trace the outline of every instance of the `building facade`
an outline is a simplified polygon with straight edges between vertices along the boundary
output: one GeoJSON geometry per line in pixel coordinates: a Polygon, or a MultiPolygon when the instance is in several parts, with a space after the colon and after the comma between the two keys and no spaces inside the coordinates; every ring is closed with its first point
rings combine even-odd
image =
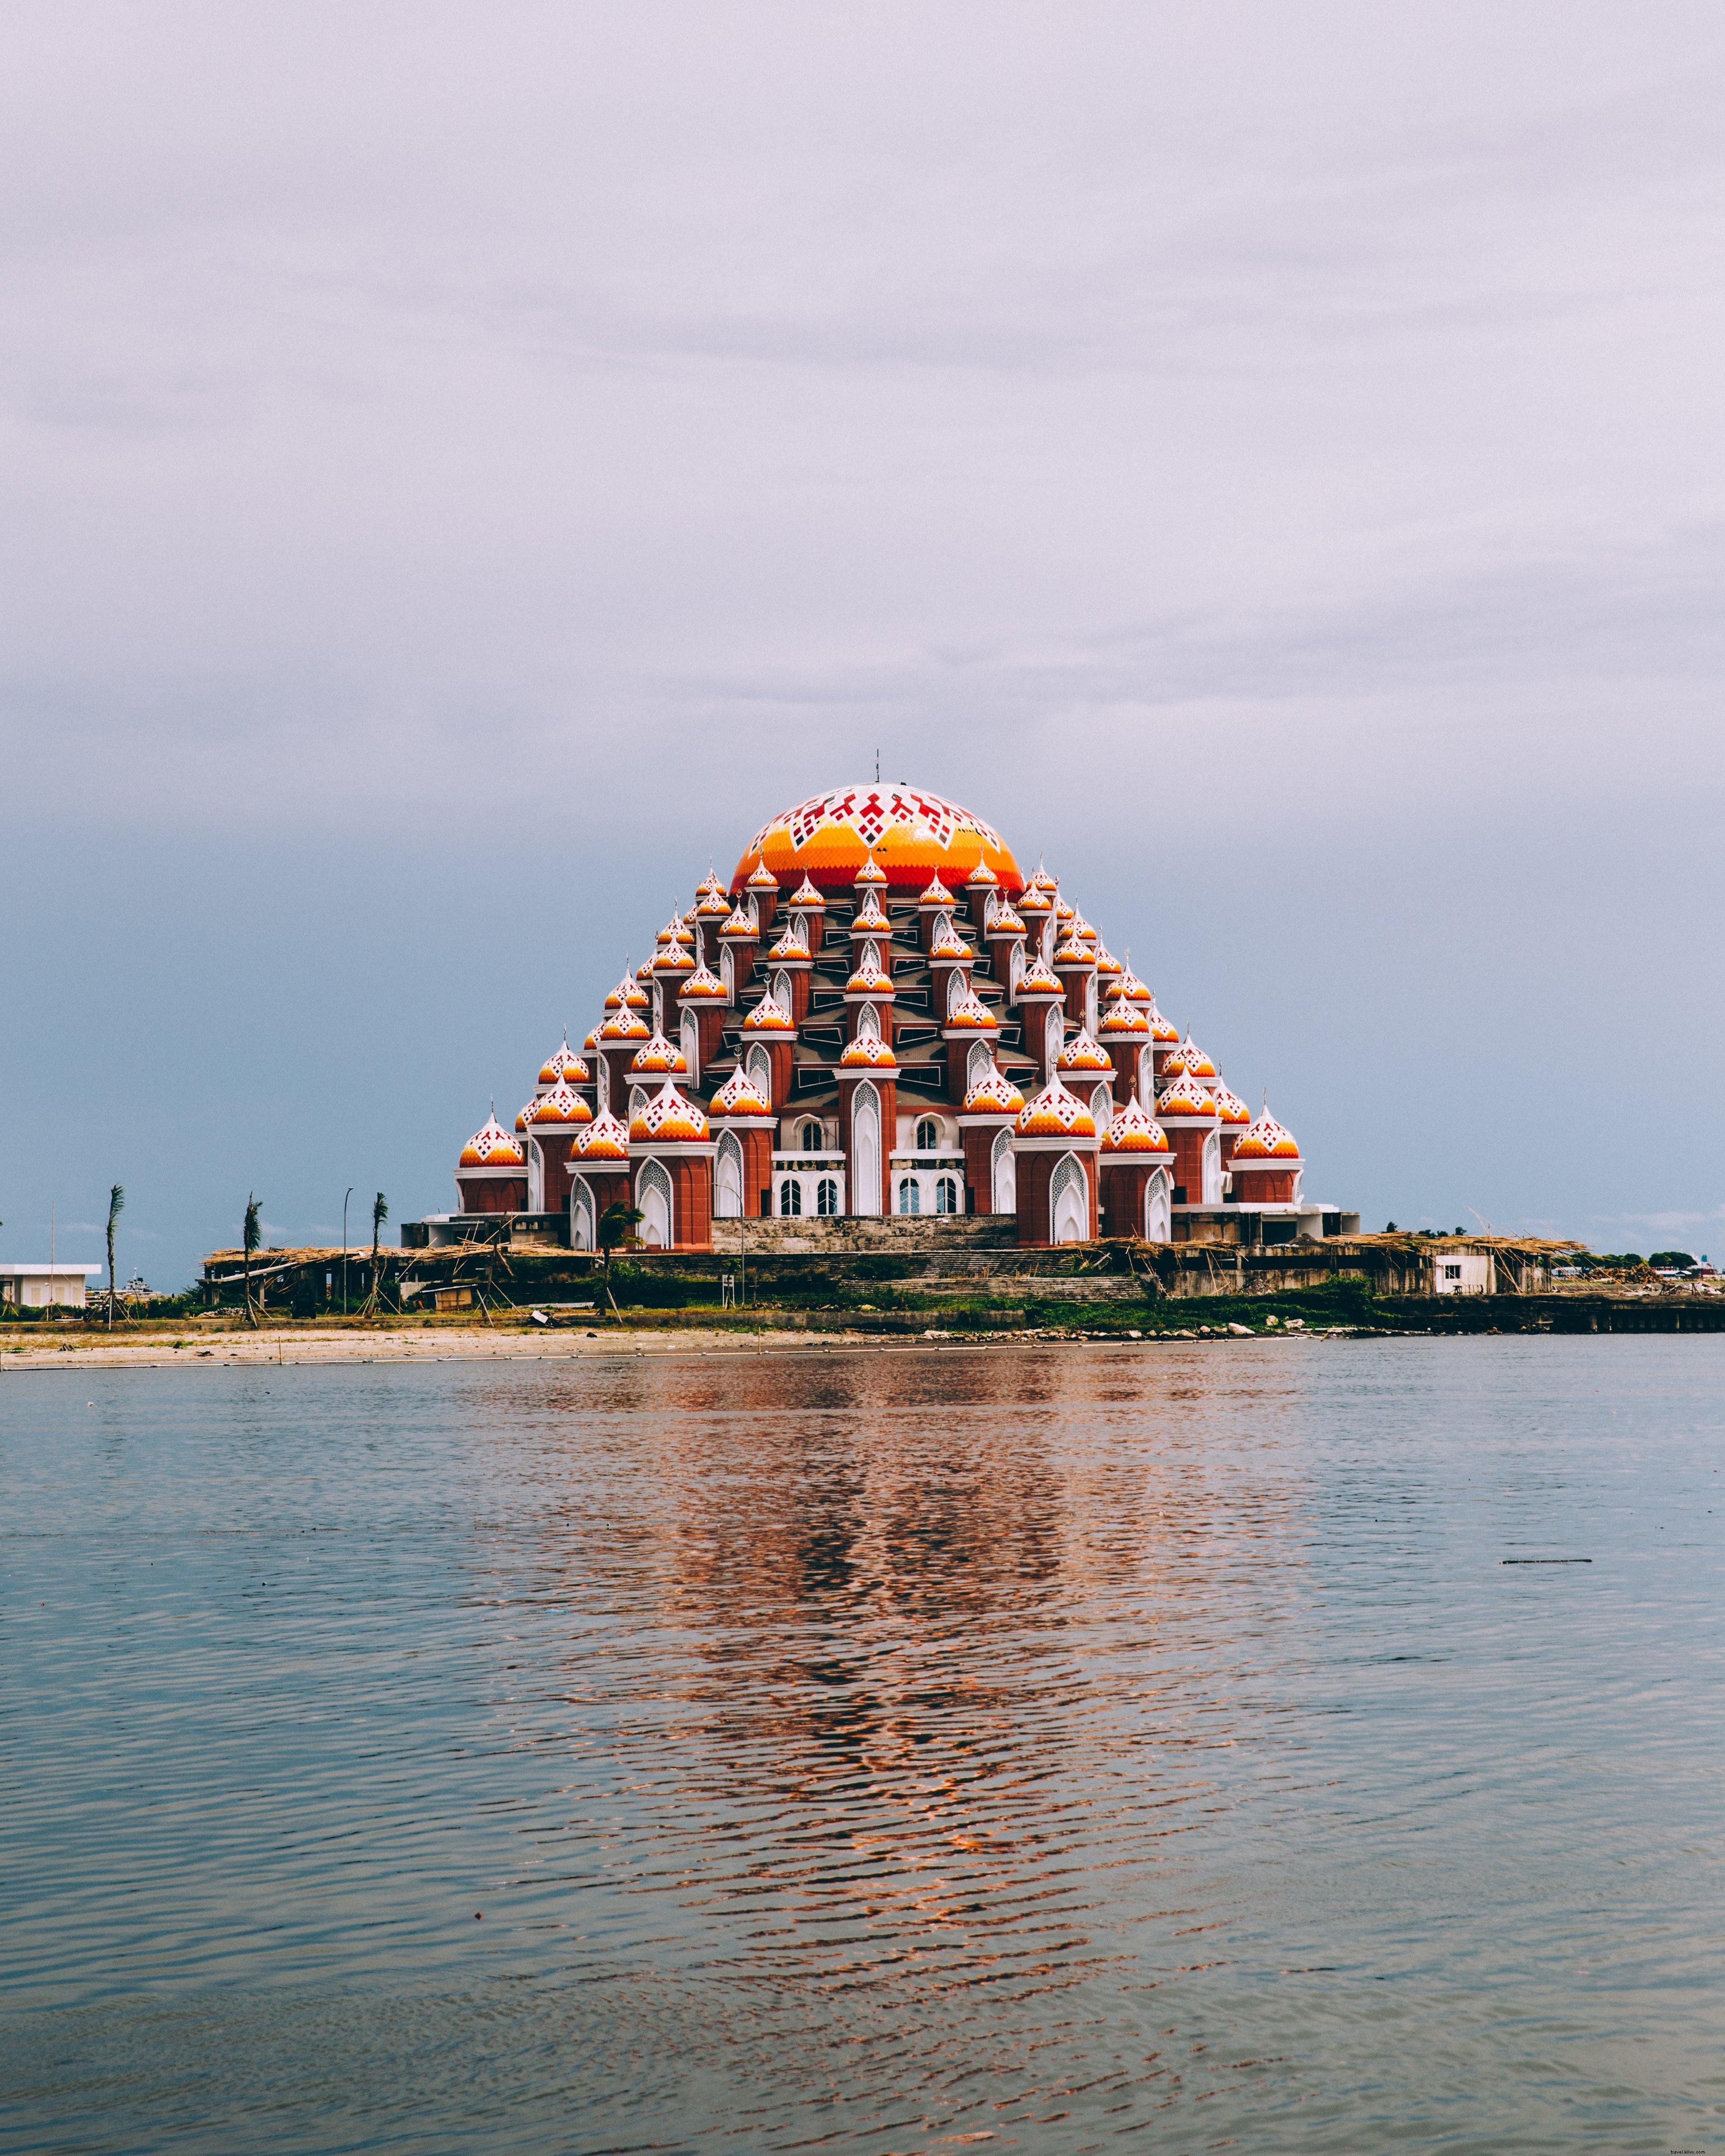
{"type": "Polygon", "coordinates": [[[1009,1216],[1021,1242],[1274,1240],[1318,1229],[1301,1194],[1304,1166],[1296,1140],[1266,1111],[1255,1119],[1196,1043],[1163,1019],[1153,995],[1043,868],[1026,876],[998,832],[968,811],[916,788],[878,783],[825,794],[775,817],[748,844],[727,886],[711,875],[660,931],[652,956],[619,979],[578,1051],[564,1042],[547,1061],[511,1132],[490,1116],[463,1150],[455,1170],[460,1218],[512,1213],[559,1216],[575,1248],[594,1249],[608,1209],[622,1204],[642,1216],[635,1231],[653,1248],[706,1250],[728,1219],[1009,1216]]]}

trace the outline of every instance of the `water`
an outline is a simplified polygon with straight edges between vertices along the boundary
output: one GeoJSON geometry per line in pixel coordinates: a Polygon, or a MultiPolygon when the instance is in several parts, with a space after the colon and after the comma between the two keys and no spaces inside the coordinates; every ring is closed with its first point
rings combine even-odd
{"type": "Polygon", "coordinates": [[[398,1368],[10,1374],[0,1380],[0,2149],[74,2151],[599,2150],[1656,2150],[1725,2148],[1721,1755],[1725,1342],[1609,1339],[836,1353],[398,1368]],[[1504,1566],[1505,1556],[1589,1556],[1588,1566],[1504,1566]]]}

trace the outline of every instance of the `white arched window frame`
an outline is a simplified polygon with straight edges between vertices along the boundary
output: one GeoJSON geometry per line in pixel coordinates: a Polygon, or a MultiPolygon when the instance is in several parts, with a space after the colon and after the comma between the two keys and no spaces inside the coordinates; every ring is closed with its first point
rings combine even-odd
{"type": "Polygon", "coordinates": [[[1219,1132],[1211,1131],[1204,1139],[1202,1155],[1202,1203],[1207,1206],[1222,1204],[1222,1177],[1219,1132]]]}
{"type": "Polygon", "coordinates": [[[757,1043],[748,1051],[747,1070],[749,1077],[764,1098],[770,1101],[772,1097],[772,1075],[771,1060],[764,1045],[757,1043]]]}
{"type": "Polygon", "coordinates": [[[1096,977],[1093,972],[1087,976],[1085,994],[1086,1026],[1087,1030],[1094,1036],[1098,1024],[1098,987],[1096,977]]]}
{"type": "Polygon", "coordinates": [[[991,1152],[991,1168],[993,1211],[996,1214],[1015,1214],[1017,1208],[1015,1182],[1015,1162],[1011,1131],[1004,1128],[997,1133],[991,1152]]]}
{"type": "Polygon", "coordinates": [[[882,1038],[879,1013],[876,1006],[871,1003],[864,1003],[859,1009],[857,1020],[857,1037],[879,1040],[882,1038]]]}
{"type": "Polygon", "coordinates": [[[949,975],[947,994],[947,1010],[948,1017],[963,999],[968,990],[969,982],[963,968],[955,968],[949,975]]]}
{"type": "Polygon", "coordinates": [[[1105,1134],[1112,1119],[1113,1111],[1111,1090],[1105,1082],[1093,1087],[1091,1101],[1092,1117],[1099,1137],[1105,1134]]]}
{"type": "Polygon", "coordinates": [[[914,1131],[914,1149],[919,1152],[930,1152],[939,1149],[941,1142],[940,1127],[937,1120],[931,1116],[917,1119],[914,1131]]]}
{"type": "Polygon", "coordinates": [[[902,1214],[920,1214],[921,1208],[920,1185],[916,1177],[907,1176],[901,1178],[897,1192],[897,1211],[902,1214]]]}
{"type": "Polygon", "coordinates": [[[735,1131],[723,1131],[718,1141],[715,1167],[715,1217],[727,1219],[739,1218],[742,1215],[743,1160],[741,1142],[735,1131]]]}
{"type": "Polygon", "coordinates": [[[664,1032],[664,999],[660,983],[655,978],[649,983],[650,1017],[652,1029],[656,1034],[664,1032]]]}
{"type": "Polygon", "coordinates": [[[720,959],[720,977],[729,999],[735,1002],[735,968],[733,953],[730,944],[726,942],[721,945],[720,959]]]}
{"type": "Polygon", "coordinates": [[[773,992],[775,998],[788,1013],[793,1009],[793,1005],[790,973],[782,968],[774,974],[773,992]]]}
{"type": "Polygon", "coordinates": [[[823,1125],[819,1120],[811,1118],[803,1122],[798,1127],[799,1148],[805,1152],[819,1152],[824,1150],[824,1135],[823,1125]]]}
{"type": "Polygon", "coordinates": [[[1050,1240],[1057,1244],[1089,1240],[1089,1183],[1082,1163],[1070,1152],[1061,1157],[1050,1179],[1049,1206],[1050,1240]]]}
{"type": "Polygon", "coordinates": [[[988,1077],[993,1068],[993,1052],[988,1043],[976,1040],[970,1045],[967,1062],[966,1086],[967,1091],[988,1077]]]}
{"type": "Polygon", "coordinates": [[[1150,1176],[1146,1185],[1143,1233],[1147,1242],[1166,1243],[1171,1240],[1171,1188],[1169,1177],[1165,1170],[1158,1168],[1150,1176]]]}
{"type": "Polygon", "coordinates": [[[636,1175],[635,1204],[643,1215],[639,1229],[643,1242],[649,1248],[670,1249],[675,1239],[671,1183],[667,1172],[659,1161],[649,1158],[642,1163],[636,1175]]]}
{"type": "Polygon", "coordinates": [[[880,949],[878,944],[871,939],[865,942],[860,970],[873,975],[880,973],[881,969],[880,949]]]}
{"type": "Polygon", "coordinates": [[[1009,994],[1015,1001],[1024,967],[1024,947],[1022,941],[1015,941],[1011,944],[1009,964],[1009,994]]]}
{"type": "Polygon", "coordinates": [[[643,1111],[648,1098],[647,1091],[644,1087],[638,1085],[632,1085],[629,1089],[628,1099],[628,1122],[632,1125],[635,1118],[643,1111]]]}
{"type": "Polygon", "coordinates": [[[878,1214],[881,1206],[880,1106],[879,1095],[873,1085],[866,1081],[856,1086],[851,1106],[851,1209],[857,1214],[878,1214]]]}
{"type": "Polygon", "coordinates": [[[1055,1075],[1058,1059],[1065,1044],[1065,1027],[1063,1013],[1060,1005],[1052,1004],[1048,1009],[1045,1028],[1045,1063],[1048,1074],[1051,1078],[1055,1075]]]}
{"type": "Polygon", "coordinates": [[[951,1176],[942,1176],[937,1180],[935,1211],[941,1214],[956,1214],[960,1209],[956,1178],[951,1176]]]}
{"type": "Polygon", "coordinates": [[[692,1086],[700,1084],[699,1028],[694,1010],[686,1009],[681,1013],[680,1046],[688,1067],[687,1081],[692,1086]]]}
{"type": "Polygon", "coordinates": [[[591,1252],[596,1246],[593,1203],[590,1188],[584,1180],[578,1178],[572,1186],[571,1196],[571,1241],[572,1249],[591,1252]]]}
{"type": "Polygon", "coordinates": [[[782,1217],[799,1217],[803,1209],[801,1181],[798,1177],[788,1176],[782,1180],[780,1186],[778,1211],[782,1217]]]}
{"type": "Polygon", "coordinates": [[[821,1178],[817,1188],[817,1213],[821,1217],[834,1217],[839,1212],[839,1186],[836,1179],[830,1177],[821,1178]]]}
{"type": "Polygon", "coordinates": [[[542,1152],[537,1142],[530,1137],[526,1141],[526,1149],[528,1174],[527,1209],[532,1213],[544,1211],[544,1162],[542,1152]]]}
{"type": "Polygon", "coordinates": [[[1153,1046],[1147,1043],[1138,1050],[1137,1094],[1140,1104],[1153,1113],[1155,1105],[1153,1053],[1153,1046]]]}

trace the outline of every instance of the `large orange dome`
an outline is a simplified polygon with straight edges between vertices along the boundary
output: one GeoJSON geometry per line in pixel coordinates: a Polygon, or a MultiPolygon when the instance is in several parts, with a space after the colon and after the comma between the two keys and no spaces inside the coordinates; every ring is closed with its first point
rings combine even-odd
{"type": "Polygon", "coordinates": [[[858,870],[872,854],[891,887],[922,890],[937,872],[953,888],[963,887],[981,858],[1009,896],[1021,890],[1024,880],[1001,835],[971,812],[920,789],[882,783],[839,789],[802,803],[771,820],[756,834],[737,864],[731,885],[737,891],[762,865],[783,886],[805,875],[820,890],[850,891],[858,870]]]}

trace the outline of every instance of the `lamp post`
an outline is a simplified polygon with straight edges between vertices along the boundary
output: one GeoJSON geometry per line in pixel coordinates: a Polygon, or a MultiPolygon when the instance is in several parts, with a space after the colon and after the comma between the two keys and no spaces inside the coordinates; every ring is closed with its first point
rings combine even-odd
{"type": "Polygon", "coordinates": [[[342,1223],[342,1245],[341,1288],[343,1315],[347,1314],[347,1206],[352,1193],[352,1186],[349,1186],[344,1198],[342,1223]]]}

